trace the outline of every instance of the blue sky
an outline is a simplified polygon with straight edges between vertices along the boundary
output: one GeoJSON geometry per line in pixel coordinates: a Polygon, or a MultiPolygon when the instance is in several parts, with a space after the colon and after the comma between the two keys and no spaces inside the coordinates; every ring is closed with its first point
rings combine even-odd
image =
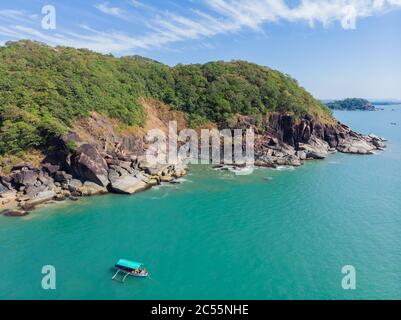
{"type": "Polygon", "coordinates": [[[364,97],[372,99],[401,99],[401,0],[204,0],[85,0],[52,1],[46,0],[0,0],[0,44],[9,40],[30,39],[41,41],[49,44],[88,48],[103,53],[112,53],[116,56],[138,54],[149,57],[170,65],[181,63],[201,63],[213,60],[227,60],[238,59],[250,61],[277,69],[294,77],[317,98],[326,99],[352,97],[364,97]],[[42,27],[42,7],[51,4],[56,10],[56,30],[47,30],[42,27]]]}

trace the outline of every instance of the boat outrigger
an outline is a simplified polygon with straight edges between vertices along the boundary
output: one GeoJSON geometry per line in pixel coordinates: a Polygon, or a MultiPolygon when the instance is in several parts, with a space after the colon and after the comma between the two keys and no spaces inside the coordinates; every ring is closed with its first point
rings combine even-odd
{"type": "Polygon", "coordinates": [[[112,280],[115,280],[117,276],[120,272],[124,274],[124,277],[123,277],[121,282],[125,283],[124,282],[125,280],[128,276],[144,278],[149,276],[149,274],[144,267],[145,266],[141,263],[123,259],[121,259],[115,264],[115,269],[116,267],[117,271],[112,278],[112,280]]]}

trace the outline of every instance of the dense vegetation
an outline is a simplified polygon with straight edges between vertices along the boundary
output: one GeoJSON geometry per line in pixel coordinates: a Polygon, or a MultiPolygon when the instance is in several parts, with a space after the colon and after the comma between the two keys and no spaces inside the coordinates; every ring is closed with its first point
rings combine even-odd
{"type": "Polygon", "coordinates": [[[348,99],[331,102],[326,104],[330,109],[341,110],[350,110],[348,111],[363,110],[370,111],[375,110],[375,108],[372,104],[372,103],[365,99],[355,98],[348,98],[348,99]]]}
{"type": "Polygon", "coordinates": [[[14,154],[30,148],[37,148],[45,145],[49,138],[61,135],[73,126],[75,119],[86,116],[93,110],[118,119],[127,126],[141,126],[147,117],[138,101],[138,97],[153,97],[171,105],[175,109],[185,111],[192,126],[208,120],[221,124],[231,119],[237,114],[260,116],[269,112],[288,112],[300,116],[307,113],[330,119],[332,114],[324,106],[298,85],[294,79],[268,68],[241,61],[225,62],[213,62],[202,65],[178,65],[172,68],[152,60],[136,56],[117,58],[88,51],[62,47],[55,48],[29,41],[18,41],[0,48],[0,154],[14,154]]]}

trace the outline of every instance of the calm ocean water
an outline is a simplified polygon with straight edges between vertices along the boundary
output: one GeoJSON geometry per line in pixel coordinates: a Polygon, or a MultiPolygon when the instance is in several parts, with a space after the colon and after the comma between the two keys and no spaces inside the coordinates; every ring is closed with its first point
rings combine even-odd
{"type": "Polygon", "coordinates": [[[45,207],[22,219],[0,217],[0,299],[282,299],[348,299],[401,298],[401,106],[386,106],[383,112],[336,112],[336,117],[356,130],[365,133],[374,133],[389,139],[387,151],[371,156],[334,155],[324,161],[313,161],[296,170],[282,170],[258,169],[252,176],[237,176],[227,172],[218,172],[206,167],[194,166],[183,184],[157,188],[131,197],[112,195],[90,198],[74,203],[70,202],[45,207]],[[113,265],[120,257],[145,262],[151,274],[151,279],[127,279],[124,285],[111,281],[113,265]],[[54,265],[57,272],[57,290],[47,292],[41,288],[41,268],[45,265],[54,265]],[[352,264],[357,270],[357,290],[346,291],[341,288],[341,267],[352,264]]]}

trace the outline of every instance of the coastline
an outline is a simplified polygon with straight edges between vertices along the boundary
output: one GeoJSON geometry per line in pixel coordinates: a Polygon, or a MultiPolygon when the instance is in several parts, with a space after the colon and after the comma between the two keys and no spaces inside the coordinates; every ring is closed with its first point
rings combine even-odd
{"type": "MultiPolygon", "coordinates": [[[[97,145],[84,143],[75,152],[66,154],[65,163],[56,164],[44,163],[38,168],[28,164],[21,164],[13,167],[9,175],[0,177],[1,190],[0,195],[0,213],[6,216],[14,216],[19,217],[27,215],[38,206],[42,206],[48,203],[67,200],[77,201],[82,197],[86,197],[110,193],[116,193],[130,195],[147,190],[162,183],[178,183],[175,181],[187,174],[187,166],[183,163],[172,165],[153,165],[147,162],[144,155],[130,154],[125,151],[121,152],[111,153],[100,151],[97,145]]],[[[372,154],[376,151],[385,149],[385,140],[372,134],[365,136],[352,131],[349,127],[339,123],[335,126],[331,125],[323,125],[308,117],[297,123],[287,116],[283,115],[272,115],[269,120],[269,124],[266,131],[255,136],[255,166],[260,167],[275,168],[283,166],[298,167],[311,160],[323,160],[331,154],[338,152],[353,154],[368,155],[372,154]]],[[[217,165],[215,169],[228,170],[230,166],[233,171],[239,174],[248,169],[234,163],[217,165]]]]}

